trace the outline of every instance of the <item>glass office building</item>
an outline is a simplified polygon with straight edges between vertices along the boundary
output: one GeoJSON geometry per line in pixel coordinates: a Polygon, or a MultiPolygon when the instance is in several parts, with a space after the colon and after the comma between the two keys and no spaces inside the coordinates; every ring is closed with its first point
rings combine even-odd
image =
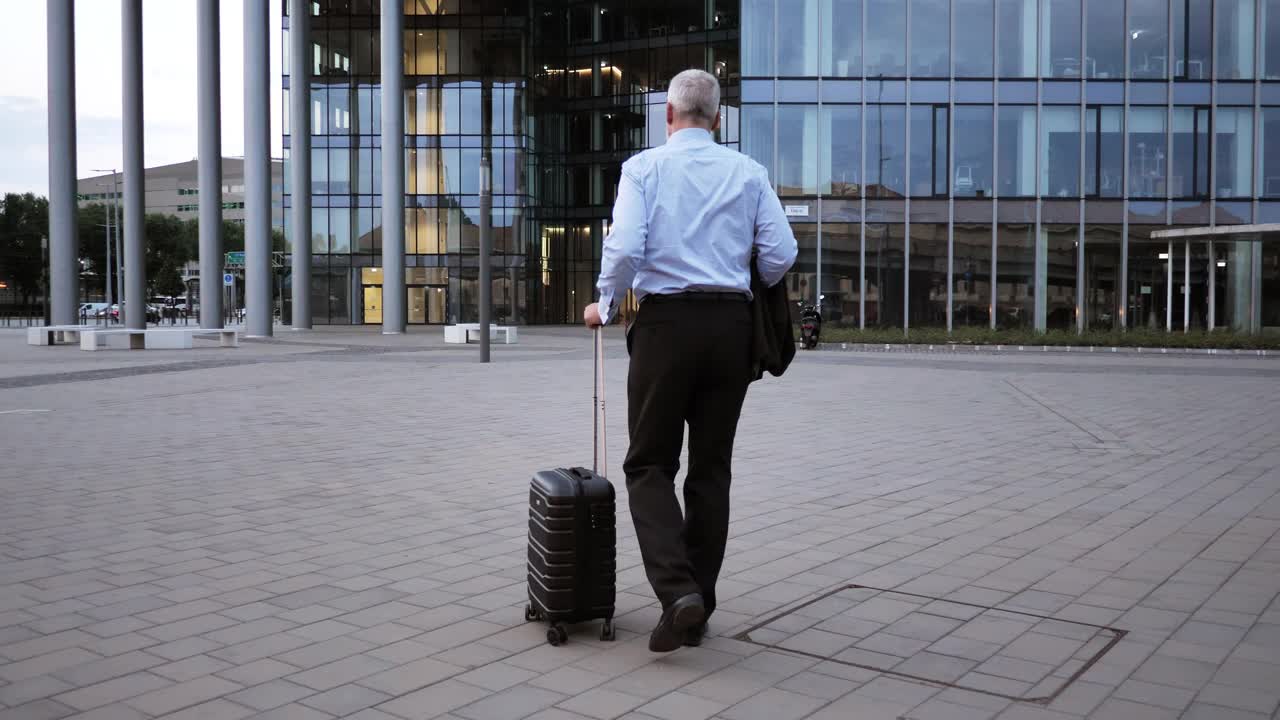
{"type": "MultiPolygon", "coordinates": [[[[821,299],[827,320],[846,327],[1088,329],[1280,326],[1280,245],[1264,232],[1171,240],[1157,235],[1172,228],[1280,224],[1280,0],[405,0],[406,259],[410,324],[473,321],[477,315],[479,156],[494,158],[494,318],[513,323],[570,323],[590,301],[621,162],[637,151],[664,142],[664,87],[679,70],[701,66],[723,83],[721,140],[767,166],[800,240],[801,256],[787,283],[795,299],[821,299]]],[[[380,126],[378,4],[375,0],[322,0],[314,4],[312,309],[317,323],[372,323],[380,319],[380,126]]]]}

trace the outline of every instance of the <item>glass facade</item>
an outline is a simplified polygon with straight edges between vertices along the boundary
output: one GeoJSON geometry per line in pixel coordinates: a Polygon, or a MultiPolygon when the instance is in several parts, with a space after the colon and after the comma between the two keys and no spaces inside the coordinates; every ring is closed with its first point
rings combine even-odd
{"type": "MultiPolygon", "coordinates": [[[[1247,240],[1174,246],[1151,235],[1166,228],[1280,222],[1280,0],[595,0],[404,0],[405,128],[405,237],[410,323],[473,322],[477,308],[480,159],[493,158],[494,318],[507,323],[574,323],[591,300],[621,165],[633,153],[665,142],[665,88],[676,72],[697,66],[720,77],[723,96],[718,140],[764,164],[793,221],[802,252],[787,285],[795,299],[819,300],[830,323],[850,328],[968,327],[1062,329],[1252,327],[1277,324],[1276,248],[1247,240]]],[[[313,4],[312,158],[312,304],[317,324],[381,321],[381,117],[379,3],[369,0],[320,0],[313,4]]]]}

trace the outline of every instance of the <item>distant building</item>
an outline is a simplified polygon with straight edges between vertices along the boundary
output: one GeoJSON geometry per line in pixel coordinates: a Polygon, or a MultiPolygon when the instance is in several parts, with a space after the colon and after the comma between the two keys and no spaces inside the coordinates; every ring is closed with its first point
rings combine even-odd
{"type": "MultiPolygon", "coordinates": [[[[145,212],[172,215],[184,220],[198,219],[199,202],[198,187],[198,161],[185,162],[146,169],[145,212]]],[[[243,158],[222,158],[223,174],[222,198],[224,219],[244,223],[245,215],[243,158]]],[[[81,207],[94,203],[109,203],[113,192],[123,193],[123,173],[108,174],[78,179],[78,199],[81,207]]],[[[283,227],[283,208],[281,198],[283,191],[283,165],[281,160],[272,160],[272,218],[274,227],[283,227]]]]}

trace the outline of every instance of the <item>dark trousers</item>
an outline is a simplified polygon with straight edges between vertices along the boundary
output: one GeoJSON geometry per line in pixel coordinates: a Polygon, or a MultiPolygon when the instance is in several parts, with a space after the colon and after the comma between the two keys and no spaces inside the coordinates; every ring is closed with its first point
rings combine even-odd
{"type": "Polygon", "coordinates": [[[709,614],[715,605],[715,586],[723,561],[728,534],[732,452],[737,426],[750,377],[752,326],[749,302],[651,298],[643,302],[629,336],[631,356],[628,384],[630,446],[624,465],[631,511],[647,575],[664,608],[689,593],[702,593],[709,614]],[[685,424],[689,426],[689,465],[684,486],[685,513],[683,517],[673,487],[679,467],[685,424]]]}

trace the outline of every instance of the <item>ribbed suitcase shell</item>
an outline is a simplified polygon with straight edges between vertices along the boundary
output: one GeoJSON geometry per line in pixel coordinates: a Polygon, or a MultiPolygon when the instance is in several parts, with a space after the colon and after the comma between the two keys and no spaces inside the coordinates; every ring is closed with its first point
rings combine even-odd
{"type": "Polygon", "coordinates": [[[614,487],[607,479],[589,470],[576,468],[541,471],[532,476],[530,492],[528,562],[528,587],[531,607],[553,622],[574,623],[597,619],[612,619],[615,609],[616,581],[616,528],[614,487]]]}

